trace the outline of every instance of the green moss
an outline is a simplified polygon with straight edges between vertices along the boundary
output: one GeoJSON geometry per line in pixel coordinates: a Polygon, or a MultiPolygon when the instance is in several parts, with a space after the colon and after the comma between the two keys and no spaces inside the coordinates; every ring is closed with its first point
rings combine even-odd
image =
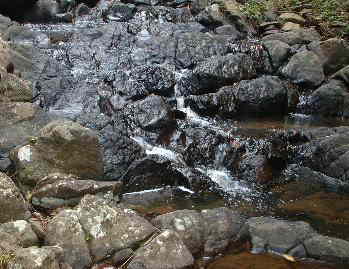
{"type": "Polygon", "coordinates": [[[241,7],[241,11],[247,18],[258,21],[262,21],[264,18],[264,14],[267,10],[267,5],[265,1],[251,0],[249,1],[248,1],[243,5],[241,7]]]}

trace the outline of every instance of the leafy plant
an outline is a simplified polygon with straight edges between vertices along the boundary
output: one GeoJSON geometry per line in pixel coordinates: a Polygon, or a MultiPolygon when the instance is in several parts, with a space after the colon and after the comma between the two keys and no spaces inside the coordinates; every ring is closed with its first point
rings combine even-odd
{"type": "Polygon", "coordinates": [[[0,255],[0,269],[8,269],[10,263],[15,259],[15,255],[11,252],[1,252],[0,255]]]}
{"type": "Polygon", "coordinates": [[[242,6],[241,7],[241,11],[247,18],[259,21],[263,20],[265,11],[267,11],[267,7],[265,1],[251,0],[247,2],[242,6]]]}

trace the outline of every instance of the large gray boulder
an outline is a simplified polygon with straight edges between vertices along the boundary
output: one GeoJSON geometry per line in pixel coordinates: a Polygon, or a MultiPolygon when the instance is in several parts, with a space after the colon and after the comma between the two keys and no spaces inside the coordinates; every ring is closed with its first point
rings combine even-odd
{"type": "Polygon", "coordinates": [[[103,159],[102,150],[98,140],[97,134],[93,131],[87,128],[83,127],[77,123],[69,121],[62,121],[58,120],[52,122],[47,125],[40,131],[39,136],[26,145],[18,147],[11,152],[11,158],[14,162],[17,170],[20,182],[25,185],[34,186],[37,182],[51,173],[60,172],[68,174],[73,174],[85,179],[98,179],[102,177],[103,173],[103,159]]]}
{"type": "Polygon", "coordinates": [[[5,174],[0,172],[0,223],[3,223],[11,221],[16,220],[26,219],[30,217],[29,204],[25,200],[20,191],[10,178],[5,174]]]}
{"type": "Polygon", "coordinates": [[[343,81],[337,80],[330,80],[329,82],[323,85],[313,92],[306,100],[306,102],[299,103],[298,108],[304,113],[318,115],[322,116],[349,117],[349,95],[347,87],[343,81]]]}
{"type": "Polygon", "coordinates": [[[169,229],[175,231],[187,247],[193,254],[202,253],[206,255],[214,255],[225,249],[233,240],[237,239],[239,233],[246,220],[241,215],[226,208],[217,208],[213,209],[203,210],[199,212],[192,210],[180,210],[176,211],[156,217],[152,222],[154,225],[161,229],[169,229]]]}
{"type": "Polygon", "coordinates": [[[311,44],[310,49],[319,56],[323,65],[325,74],[330,75],[334,73],[349,64],[349,46],[348,42],[342,39],[332,38],[321,42],[315,42],[311,44]]]}
{"type": "Polygon", "coordinates": [[[270,217],[256,217],[250,218],[247,222],[247,224],[253,247],[253,252],[258,253],[269,251],[273,251],[279,253],[287,253],[298,246],[303,243],[303,241],[310,238],[316,234],[309,224],[301,221],[296,221],[296,222],[280,220],[270,217]]]}
{"type": "Polygon", "coordinates": [[[308,51],[301,51],[292,56],[289,62],[282,70],[282,74],[296,84],[299,84],[310,87],[315,87],[319,85],[324,81],[325,77],[323,69],[321,60],[314,52],[308,51]]]}
{"type": "Polygon", "coordinates": [[[190,252],[176,233],[170,230],[164,230],[164,231],[142,247],[138,250],[136,252],[134,257],[128,266],[129,269],[136,269],[140,268],[147,269],[185,269],[194,264],[194,259],[190,252]]]}
{"type": "Polygon", "coordinates": [[[330,261],[349,263],[349,242],[341,239],[329,237],[327,236],[317,235],[305,241],[304,244],[305,247],[309,256],[313,258],[330,261]]]}
{"type": "Polygon", "coordinates": [[[133,211],[129,209],[121,207],[116,207],[112,201],[110,200],[90,195],[86,195],[81,201],[75,210],[63,210],[49,222],[47,229],[47,234],[45,241],[45,245],[57,245],[63,247],[63,261],[74,268],[81,269],[105,258],[112,253],[138,245],[155,232],[156,228],[133,211]]]}
{"type": "Polygon", "coordinates": [[[264,47],[265,47],[269,54],[272,65],[275,71],[276,70],[286,61],[289,56],[291,51],[291,47],[286,43],[283,42],[279,40],[267,40],[263,42],[264,47]]]}

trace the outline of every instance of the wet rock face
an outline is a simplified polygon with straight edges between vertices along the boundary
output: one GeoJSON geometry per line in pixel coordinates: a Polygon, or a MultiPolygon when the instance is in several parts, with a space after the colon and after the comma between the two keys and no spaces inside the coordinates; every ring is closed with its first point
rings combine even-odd
{"type": "Polygon", "coordinates": [[[61,172],[70,173],[88,179],[99,179],[103,174],[103,168],[102,151],[96,134],[92,131],[76,123],[68,121],[54,121],[43,128],[40,132],[39,136],[28,144],[18,148],[12,152],[12,159],[15,163],[20,175],[20,179],[23,184],[33,186],[44,177],[53,172],[61,172]]]}

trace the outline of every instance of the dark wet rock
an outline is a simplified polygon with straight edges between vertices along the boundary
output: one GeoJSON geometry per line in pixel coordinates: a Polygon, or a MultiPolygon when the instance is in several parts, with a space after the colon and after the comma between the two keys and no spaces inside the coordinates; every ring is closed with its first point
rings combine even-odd
{"type": "Polygon", "coordinates": [[[321,84],[325,77],[322,65],[321,59],[314,53],[310,51],[302,51],[304,52],[299,52],[293,56],[291,58],[289,62],[282,70],[283,75],[290,79],[293,83],[298,84],[304,85],[310,87],[315,87],[321,84]]]}
{"type": "Polygon", "coordinates": [[[233,90],[238,109],[238,113],[256,113],[260,115],[265,115],[271,113],[282,113],[286,110],[287,98],[287,92],[286,88],[278,77],[270,76],[265,76],[249,81],[245,80],[240,82],[233,90]]]}
{"type": "Polygon", "coordinates": [[[78,6],[75,11],[75,17],[83,16],[85,15],[89,15],[91,11],[91,9],[86,5],[82,3],[83,4],[78,5],[78,6]]]}
{"type": "Polygon", "coordinates": [[[37,0],[16,0],[12,1],[2,1],[2,3],[0,5],[0,10],[1,14],[16,14],[16,10],[17,12],[19,8],[23,10],[31,7],[35,4],[37,0]]]}
{"type": "Polygon", "coordinates": [[[269,40],[278,40],[283,42],[291,46],[297,44],[307,44],[313,41],[319,41],[320,37],[319,33],[315,30],[311,28],[306,29],[300,28],[302,29],[287,32],[271,34],[264,37],[263,38],[264,41],[269,40]]]}
{"type": "Polygon", "coordinates": [[[117,73],[113,82],[113,87],[117,93],[127,98],[134,99],[140,99],[145,97],[150,94],[154,94],[162,96],[170,96],[174,94],[175,77],[173,72],[165,68],[158,65],[143,65],[129,71],[128,74],[124,73],[117,73]]]}
{"type": "MultiPolygon", "coordinates": [[[[164,156],[153,155],[149,155],[143,159],[135,161],[129,168],[127,173],[123,176],[124,190],[128,192],[139,191],[160,187],[168,185],[173,186],[184,186],[190,188],[190,181],[177,169],[176,165],[172,163],[176,159],[169,159],[164,156]]],[[[176,153],[170,153],[174,155],[176,153]]],[[[172,156],[175,158],[177,156],[172,156]]]]}
{"type": "Polygon", "coordinates": [[[10,169],[11,165],[12,164],[10,159],[8,157],[4,156],[0,156],[0,172],[5,172],[3,173],[7,172],[10,169]]]}
{"type": "Polygon", "coordinates": [[[322,173],[314,171],[308,167],[304,167],[295,165],[289,165],[284,171],[286,181],[295,181],[302,186],[303,190],[308,189],[304,187],[304,185],[309,185],[309,189],[313,193],[319,191],[324,190],[328,192],[336,192],[343,193],[349,190],[349,184],[338,179],[331,177],[327,176],[322,173]]]}
{"type": "Polygon", "coordinates": [[[213,57],[199,64],[194,70],[194,74],[200,82],[202,86],[201,87],[203,91],[198,94],[212,91],[211,92],[215,89],[245,79],[250,79],[256,76],[256,71],[253,64],[252,59],[248,55],[242,54],[229,54],[225,56],[213,57]]]}
{"type": "Polygon", "coordinates": [[[87,180],[82,180],[73,175],[67,175],[59,173],[51,174],[39,181],[31,193],[31,200],[32,204],[43,208],[52,209],[60,207],[77,205],[84,195],[89,194],[104,193],[112,190],[116,195],[121,189],[121,182],[111,182],[87,180]]]}
{"type": "Polygon", "coordinates": [[[155,232],[155,228],[151,224],[131,210],[126,208],[118,208],[110,204],[105,200],[90,195],[86,195],[76,209],[79,220],[88,239],[88,245],[92,256],[95,261],[101,260],[111,253],[123,249],[133,247],[149,237],[149,236],[155,232]]]}
{"type": "Polygon", "coordinates": [[[288,251],[302,243],[305,240],[313,237],[316,233],[309,224],[299,221],[294,222],[275,219],[271,217],[256,217],[248,219],[247,223],[253,246],[253,252],[257,253],[261,253],[267,251],[274,251],[278,253],[287,253],[288,251]]]}
{"type": "Polygon", "coordinates": [[[329,82],[323,85],[313,92],[310,96],[306,98],[305,102],[301,102],[298,106],[298,109],[304,113],[318,115],[322,116],[326,116],[349,117],[348,103],[349,105],[349,98],[348,87],[342,82],[338,80],[330,80],[329,82]]]}
{"type": "Polygon", "coordinates": [[[348,150],[349,139],[348,130],[345,126],[343,132],[341,132],[341,127],[334,129],[335,132],[326,136],[317,139],[301,147],[301,151],[303,155],[304,164],[310,168],[323,173],[328,176],[336,178],[342,180],[346,182],[349,178],[348,173],[348,159],[349,155],[348,150]]]}
{"type": "Polygon", "coordinates": [[[33,7],[24,12],[23,17],[24,18],[20,18],[22,21],[27,22],[49,22],[53,20],[55,16],[59,11],[59,5],[57,1],[53,0],[37,0],[37,1],[33,7]]]}
{"type": "Polygon", "coordinates": [[[89,129],[85,128],[78,124],[70,121],[53,121],[41,130],[39,136],[30,143],[24,146],[18,148],[13,151],[11,158],[15,163],[21,183],[25,185],[34,185],[44,177],[51,173],[57,172],[61,172],[69,174],[74,174],[83,178],[90,179],[99,179],[103,174],[103,170],[102,151],[96,133],[89,129]]]}
{"type": "Polygon", "coordinates": [[[195,0],[193,1],[192,2],[190,8],[194,15],[205,9],[208,5],[209,7],[210,1],[206,0],[195,0]]]}
{"type": "Polygon", "coordinates": [[[304,244],[305,247],[309,256],[315,258],[331,261],[339,262],[343,262],[347,263],[349,260],[349,242],[344,240],[321,235],[317,235],[305,241],[304,244]]]}
{"type": "Polygon", "coordinates": [[[281,41],[277,40],[268,40],[263,42],[264,47],[266,48],[269,54],[273,69],[276,70],[286,61],[289,56],[291,51],[291,47],[287,44],[281,41]]]}
{"type": "Polygon", "coordinates": [[[84,268],[91,265],[92,261],[89,252],[88,242],[85,240],[88,238],[88,234],[85,233],[81,223],[79,222],[79,218],[77,212],[73,210],[63,210],[58,214],[48,223],[47,227],[47,231],[45,239],[45,245],[57,245],[63,249],[62,260],[70,265],[74,268],[84,268]]]}
{"type": "Polygon", "coordinates": [[[15,237],[18,241],[18,244],[23,247],[28,247],[36,245],[38,245],[38,239],[37,235],[33,231],[30,223],[24,220],[18,220],[16,221],[9,222],[1,224],[0,225],[0,232],[4,232],[10,234],[15,237]]]}
{"type": "Polygon", "coordinates": [[[349,86],[349,65],[341,69],[332,76],[332,78],[340,80],[344,82],[349,86]]]}
{"type": "Polygon", "coordinates": [[[9,268],[13,269],[17,268],[40,269],[45,269],[49,268],[56,269],[60,269],[59,258],[60,260],[60,254],[64,251],[60,247],[54,246],[47,246],[39,248],[37,247],[32,247],[19,249],[14,253],[15,259],[13,262],[9,264],[9,268]]]}
{"type": "Polygon", "coordinates": [[[185,68],[192,67],[209,57],[214,56],[219,56],[225,54],[227,51],[227,40],[220,38],[222,37],[199,32],[193,32],[175,31],[172,36],[168,36],[168,34],[174,31],[170,27],[167,31],[167,35],[151,37],[147,38],[146,42],[142,41],[138,41],[140,49],[133,52],[131,56],[136,63],[143,64],[163,63],[165,62],[174,64],[179,68],[185,68]]]}
{"type": "Polygon", "coordinates": [[[200,212],[192,210],[181,210],[158,216],[152,222],[156,227],[163,229],[170,229],[176,232],[183,241],[184,243],[193,254],[204,251],[205,255],[214,255],[225,249],[231,241],[235,240],[244,222],[244,218],[237,213],[225,208],[218,208],[214,209],[204,210],[200,212]]]}
{"type": "Polygon", "coordinates": [[[5,174],[0,172],[0,212],[0,223],[4,223],[10,221],[26,219],[30,216],[29,207],[28,203],[27,203],[17,187],[9,177],[5,174]]]}
{"type": "Polygon", "coordinates": [[[131,4],[124,4],[119,2],[113,1],[109,8],[105,11],[104,12],[108,19],[114,21],[119,21],[121,22],[130,20],[133,17],[136,10],[136,9],[135,5],[131,4]]]}
{"type": "Polygon", "coordinates": [[[232,86],[223,87],[213,96],[208,96],[208,109],[213,110],[215,108],[218,113],[223,115],[229,117],[239,114],[252,114],[265,115],[277,113],[284,113],[287,109],[287,90],[285,86],[279,78],[274,76],[262,76],[262,77],[250,80],[244,80],[232,86]]]}
{"type": "MultiPolygon", "coordinates": [[[[117,116],[124,117],[130,129],[129,131],[133,131],[138,128],[147,131],[155,131],[160,130],[167,127],[174,126],[175,122],[171,113],[169,104],[167,102],[163,97],[155,95],[149,95],[148,97],[142,100],[135,102],[131,103],[124,108],[117,116]]],[[[134,137],[137,133],[133,132],[134,137]]]]}
{"type": "Polygon", "coordinates": [[[256,155],[253,153],[254,154],[250,154],[244,155],[244,157],[239,164],[240,177],[252,182],[256,182],[262,184],[270,183],[270,182],[273,178],[273,169],[266,156],[262,155],[256,155]]]}
{"type": "Polygon", "coordinates": [[[153,239],[146,245],[137,250],[134,257],[128,266],[128,268],[133,269],[143,268],[146,269],[160,269],[164,268],[183,269],[193,265],[194,264],[194,260],[190,252],[176,233],[170,230],[165,230],[153,239]]]}
{"type": "Polygon", "coordinates": [[[311,51],[312,51],[318,55],[320,59],[323,64],[325,74],[330,75],[334,73],[349,64],[349,47],[348,43],[344,40],[336,38],[332,38],[325,41],[319,42],[315,42],[309,45],[311,51]]]}

